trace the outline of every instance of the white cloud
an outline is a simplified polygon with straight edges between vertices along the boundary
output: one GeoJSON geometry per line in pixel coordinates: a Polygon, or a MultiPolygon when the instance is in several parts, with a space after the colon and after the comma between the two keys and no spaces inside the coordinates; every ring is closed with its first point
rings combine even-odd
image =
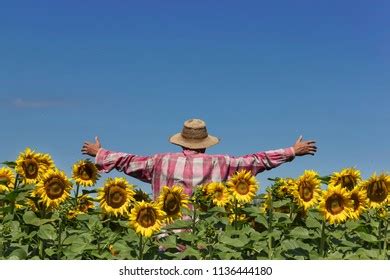
{"type": "Polygon", "coordinates": [[[12,106],[19,108],[44,108],[59,107],[63,107],[75,105],[68,102],[66,102],[62,100],[29,100],[21,98],[17,98],[11,101],[12,106]]]}

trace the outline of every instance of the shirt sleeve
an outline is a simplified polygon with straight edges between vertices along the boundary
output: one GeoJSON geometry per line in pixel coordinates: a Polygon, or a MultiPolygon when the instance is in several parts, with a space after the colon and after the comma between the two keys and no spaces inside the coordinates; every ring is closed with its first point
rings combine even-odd
{"type": "Polygon", "coordinates": [[[139,156],[131,154],[110,151],[102,148],[100,148],[95,158],[95,163],[99,171],[107,173],[114,169],[123,172],[128,175],[148,183],[150,183],[152,179],[152,175],[154,163],[154,157],[148,156],[139,156]]]}
{"type": "Polygon", "coordinates": [[[252,154],[239,157],[228,157],[228,161],[227,176],[229,177],[237,171],[242,169],[249,170],[255,175],[265,170],[269,170],[278,166],[286,162],[292,161],[295,157],[295,153],[293,147],[288,148],[268,151],[264,152],[260,152],[252,154]]]}

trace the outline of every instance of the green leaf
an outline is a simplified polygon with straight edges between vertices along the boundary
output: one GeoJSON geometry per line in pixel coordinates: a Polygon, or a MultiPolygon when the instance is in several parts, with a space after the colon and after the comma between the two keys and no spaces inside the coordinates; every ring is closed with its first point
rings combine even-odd
{"type": "Polygon", "coordinates": [[[248,214],[250,216],[255,217],[259,217],[257,216],[261,215],[260,210],[260,208],[255,206],[249,206],[251,207],[246,207],[242,209],[244,213],[248,214]]]}
{"type": "Polygon", "coordinates": [[[183,233],[179,233],[178,236],[179,239],[185,241],[189,242],[193,242],[195,239],[195,237],[192,233],[182,232],[183,233]]]}
{"type": "Polygon", "coordinates": [[[308,218],[307,216],[306,222],[306,226],[309,228],[321,228],[322,225],[321,224],[317,219],[311,216],[309,216],[308,218]]]}
{"type": "Polygon", "coordinates": [[[341,239],[342,239],[344,232],[345,231],[339,230],[334,230],[336,231],[331,231],[329,234],[333,237],[340,240],[341,239]]]}
{"type": "Polygon", "coordinates": [[[360,227],[361,225],[362,224],[358,221],[349,220],[346,222],[346,226],[348,230],[352,231],[360,227]]]}
{"type": "Polygon", "coordinates": [[[2,164],[14,169],[16,166],[16,162],[10,161],[5,161],[0,164],[2,164]]]}
{"type": "Polygon", "coordinates": [[[179,259],[191,258],[191,260],[193,256],[196,259],[201,259],[201,253],[197,250],[189,246],[187,246],[186,249],[182,253],[178,254],[179,259]]]}
{"type": "Polygon", "coordinates": [[[30,211],[26,211],[23,216],[23,220],[26,224],[31,225],[40,226],[40,220],[36,215],[34,212],[30,211]]]}
{"type": "Polygon", "coordinates": [[[345,255],[341,253],[336,251],[337,252],[334,252],[328,255],[327,258],[327,259],[332,260],[342,260],[344,256],[345,255]]]}
{"type": "Polygon", "coordinates": [[[261,214],[260,215],[256,217],[255,222],[256,222],[263,225],[267,230],[268,228],[268,222],[265,216],[261,214]]]}
{"type": "Polygon", "coordinates": [[[295,238],[300,238],[302,239],[311,237],[309,231],[305,228],[301,227],[297,227],[290,231],[289,235],[295,238]]]}
{"type": "Polygon", "coordinates": [[[42,219],[38,218],[34,212],[30,211],[26,211],[23,215],[23,221],[27,224],[29,225],[40,226],[44,224],[49,223],[57,220],[55,219],[42,219]]]}
{"type": "Polygon", "coordinates": [[[43,224],[45,225],[41,225],[38,231],[38,237],[45,240],[55,240],[57,237],[57,232],[55,228],[50,224],[43,224]]]}
{"type": "Polygon", "coordinates": [[[166,249],[175,248],[177,247],[176,237],[175,235],[171,235],[169,236],[163,240],[160,244],[166,249]]]}
{"type": "Polygon", "coordinates": [[[248,242],[248,240],[245,241],[241,238],[231,238],[230,236],[226,235],[222,235],[219,240],[220,242],[233,247],[238,248],[244,247],[248,242]]]}
{"type": "Polygon", "coordinates": [[[299,240],[293,240],[289,239],[287,240],[283,240],[281,244],[282,248],[285,250],[303,249],[304,250],[308,252],[312,250],[313,249],[312,246],[309,245],[299,240]]]}
{"type": "Polygon", "coordinates": [[[360,258],[365,259],[377,259],[379,260],[381,258],[378,251],[374,249],[372,250],[368,250],[363,248],[359,248],[356,252],[356,254],[360,256],[360,258]]]}
{"type": "Polygon", "coordinates": [[[22,260],[27,259],[27,255],[26,251],[22,248],[18,248],[14,250],[13,250],[9,256],[10,259],[17,259],[22,260]]]}
{"type": "Polygon", "coordinates": [[[50,257],[54,255],[56,252],[54,249],[55,248],[46,248],[45,251],[46,255],[50,257]]]}
{"type": "Polygon", "coordinates": [[[272,205],[274,209],[275,208],[279,208],[283,206],[287,205],[291,202],[290,201],[289,199],[283,199],[285,200],[274,201],[272,205]]]}
{"type": "Polygon", "coordinates": [[[363,240],[367,242],[373,243],[378,242],[377,238],[374,236],[370,234],[368,234],[364,232],[357,232],[357,235],[363,240]]]}
{"type": "Polygon", "coordinates": [[[165,228],[168,229],[186,229],[192,226],[192,221],[190,220],[176,220],[175,222],[171,224],[166,226],[165,228]]]}

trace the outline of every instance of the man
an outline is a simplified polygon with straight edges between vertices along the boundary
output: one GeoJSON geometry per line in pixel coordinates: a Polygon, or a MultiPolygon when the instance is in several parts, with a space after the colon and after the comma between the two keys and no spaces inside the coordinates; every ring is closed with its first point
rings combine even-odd
{"type": "Polygon", "coordinates": [[[205,154],[206,148],[210,147],[218,143],[219,139],[208,134],[205,122],[199,119],[190,119],[185,122],[182,131],[170,137],[170,142],[183,148],[182,152],[178,153],[163,153],[150,156],[139,156],[132,154],[114,152],[102,148],[100,141],[96,136],[95,143],[85,142],[82,148],[82,153],[95,157],[95,162],[99,170],[105,172],[110,172],[114,168],[140,180],[152,184],[153,194],[156,199],[162,186],[183,185],[186,194],[191,195],[194,187],[213,181],[225,181],[237,171],[242,169],[249,170],[255,175],[260,172],[274,168],[283,163],[288,162],[293,160],[295,156],[314,155],[317,150],[315,145],[315,141],[302,141],[302,136],[300,136],[293,146],[288,148],[256,153],[238,157],[234,157],[226,155],[213,155],[205,154]]]}

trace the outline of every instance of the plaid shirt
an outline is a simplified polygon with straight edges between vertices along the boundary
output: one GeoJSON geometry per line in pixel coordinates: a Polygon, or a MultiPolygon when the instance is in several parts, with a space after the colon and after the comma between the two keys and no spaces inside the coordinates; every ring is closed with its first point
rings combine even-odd
{"type": "Polygon", "coordinates": [[[285,149],[281,149],[247,155],[239,157],[234,157],[226,155],[212,155],[200,153],[190,150],[184,150],[179,153],[163,153],[150,156],[139,156],[131,154],[114,152],[104,149],[100,149],[97,154],[95,160],[97,166],[100,171],[109,172],[115,168],[119,171],[143,181],[152,184],[153,194],[155,199],[163,186],[182,185],[185,191],[188,195],[192,195],[192,190],[195,186],[215,181],[225,181],[237,171],[242,169],[249,170],[255,175],[265,170],[268,170],[276,167],[283,163],[293,160],[295,156],[294,149],[291,147],[285,149]]]}

